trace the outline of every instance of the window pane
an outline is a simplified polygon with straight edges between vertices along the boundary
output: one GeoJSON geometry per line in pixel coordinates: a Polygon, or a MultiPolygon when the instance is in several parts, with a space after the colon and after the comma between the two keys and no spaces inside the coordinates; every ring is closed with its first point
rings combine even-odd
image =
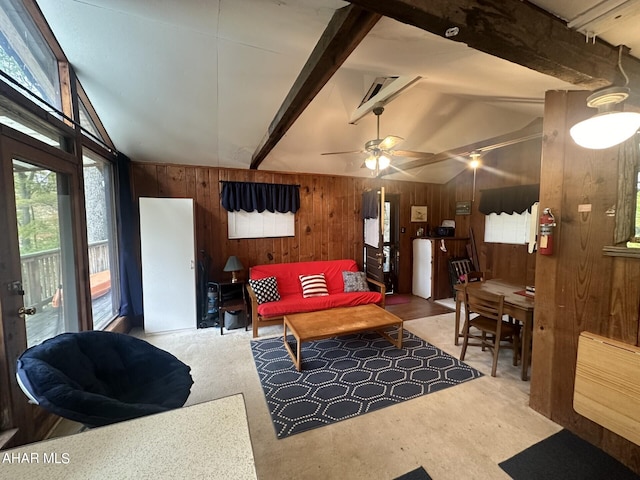
{"type": "Polygon", "coordinates": [[[20,116],[15,113],[0,107],[0,123],[4,124],[16,130],[26,134],[40,141],[57,148],[62,148],[61,137],[55,133],[47,129],[36,122],[33,122],[28,119],[28,115],[24,115],[20,116]]]}
{"type": "Polygon", "coordinates": [[[59,71],[57,60],[20,0],[0,0],[0,69],[29,91],[56,108],[61,111],[59,71]]]}
{"type": "Polygon", "coordinates": [[[79,118],[81,127],[87,131],[85,132],[83,129],[83,136],[88,132],[95,137],[103,141],[104,141],[93,121],[88,113],[87,109],[81,100],[79,103],[79,118]]]}
{"type": "Polygon", "coordinates": [[[112,165],[94,153],[85,149],[83,153],[83,170],[85,193],[85,202],[87,225],[87,234],[89,250],[89,266],[93,319],[93,327],[97,330],[105,328],[116,315],[119,304],[119,296],[117,287],[117,247],[115,231],[114,200],[114,181],[112,165]]]}
{"type": "Polygon", "coordinates": [[[636,172],[635,199],[635,206],[634,225],[634,229],[631,237],[626,244],[626,248],[640,248],[640,171],[636,172]]]}
{"type": "Polygon", "coordinates": [[[35,308],[35,314],[25,316],[28,347],[39,344],[45,340],[64,332],[78,331],[78,321],[75,285],[75,263],[73,253],[73,236],[70,229],[71,221],[71,208],[69,192],[69,180],[67,176],[32,164],[19,159],[13,159],[13,174],[18,232],[25,306],[35,308]]]}

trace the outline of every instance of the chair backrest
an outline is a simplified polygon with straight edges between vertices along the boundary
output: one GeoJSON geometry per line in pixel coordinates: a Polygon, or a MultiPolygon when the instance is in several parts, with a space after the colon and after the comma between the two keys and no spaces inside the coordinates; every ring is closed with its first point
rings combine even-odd
{"type": "Polygon", "coordinates": [[[452,295],[455,299],[456,294],[455,285],[463,283],[462,276],[473,269],[471,261],[467,258],[452,258],[448,260],[449,276],[452,295]]]}
{"type": "Polygon", "coordinates": [[[504,304],[504,295],[501,295],[485,291],[472,287],[464,287],[465,297],[465,307],[467,312],[472,313],[476,313],[484,317],[494,319],[497,321],[502,321],[504,304]]]}
{"type": "Polygon", "coordinates": [[[463,275],[463,279],[464,283],[469,283],[478,281],[482,281],[481,282],[485,280],[484,276],[484,272],[476,271],[471,271],[463,275]]]}

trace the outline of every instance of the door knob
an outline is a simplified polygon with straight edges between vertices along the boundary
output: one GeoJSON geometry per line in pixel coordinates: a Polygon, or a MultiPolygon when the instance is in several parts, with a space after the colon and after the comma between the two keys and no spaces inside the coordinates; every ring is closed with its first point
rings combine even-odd
{"type": "Polygon", "coordinates": [[[33,315],[37,312],[35,307],[20,307],[18,310],[18,315],[23,318],[27,315],[33,315]]]}

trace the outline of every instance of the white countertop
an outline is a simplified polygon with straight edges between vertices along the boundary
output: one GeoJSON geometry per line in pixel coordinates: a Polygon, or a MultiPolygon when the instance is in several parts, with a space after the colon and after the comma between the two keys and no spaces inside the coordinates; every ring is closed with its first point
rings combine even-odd
{"type": "Polygon", "coordinates": [[[31,480],[118,479],[257,479],[243,396],[239,394],[195,405],[90,430],[78,434],[39,442],[0,452],[0,479],[27,479],[31,480]]]}

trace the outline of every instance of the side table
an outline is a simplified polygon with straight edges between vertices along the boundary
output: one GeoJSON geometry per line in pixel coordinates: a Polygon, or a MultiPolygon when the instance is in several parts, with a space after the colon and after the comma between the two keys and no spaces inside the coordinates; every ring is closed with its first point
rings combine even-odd
{"type": "Polygon", "coordinates": [[[242,311],[244,314],[244,323],[245,331],[248,331],[248,311],[246,299],[246,281],[240,280],[234,283],[229,280],[217,282],[218,288],[219,321],[221,333],[222,336],[225,324],[225,312],[230,311],[242,311]],[[231,297],[225,300],[225,294],[231,297]]]}

